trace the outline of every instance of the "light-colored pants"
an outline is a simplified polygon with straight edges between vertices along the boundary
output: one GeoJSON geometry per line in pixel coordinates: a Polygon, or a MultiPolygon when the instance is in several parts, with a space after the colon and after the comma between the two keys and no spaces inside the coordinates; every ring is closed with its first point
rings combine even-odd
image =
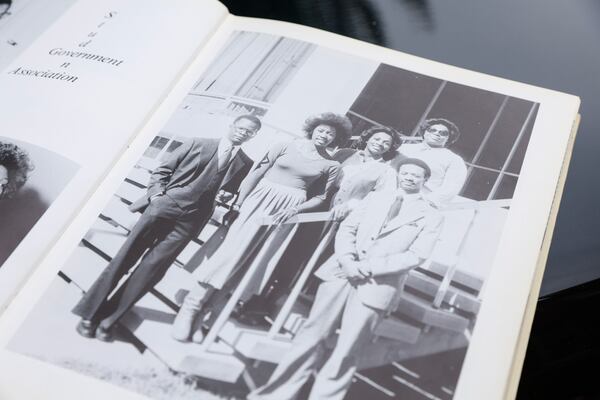
{"type": "Polygon", "coordinates": [[[382,314],[381,311],[364,305],[356,294],[356,290],[345,280],[339,280],[323,282],[319,287],[308,319],[295,337],[292,348],[286,354],[273,373],[268,382],[248,395],[249,400],[294,400],[302,387],[322,362],[325,341],[341,323],[340,331],[336,346],[324,365],[318,373],[310,394],[309,400],[342,400],[352,382],[361,350],[371,340],[373,331],[382,314]]]}

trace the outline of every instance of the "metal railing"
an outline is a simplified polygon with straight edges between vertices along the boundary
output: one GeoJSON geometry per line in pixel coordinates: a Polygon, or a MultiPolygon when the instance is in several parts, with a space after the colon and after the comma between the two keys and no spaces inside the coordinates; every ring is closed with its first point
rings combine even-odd
{"type": "MultiPolygon", "coordinates": [[[[269,263],[276,265],[294,236],[295,229],[290,231],[282,237],[277,237],[277,228],[267,230],[266,235],[270,235],[244,275],[209,331],[202,345],[203,349],[209,350],[228,321],[239,300],[245,292],[247,285],[252,281],[262,259],[265,254],[270,251],[274,242],[278,243],[277,249],[269,259],[269,263]]],[[[301,295],[303,289],[314,269],[323,252],[334,239],[336,231],[332,226],[324,235],[322,239],[297,278],[267,333],[267,338],[274,339],[281,331],[292,312],[293,306],[301,295]]],[[[459,259],[466,243],[466,239],[480,211],[484,209],[509,207],[511,200],[473,201],[457,202],[440,211],[473,210],[474,214],[461,240],[455,260],[459,259]]],[[[435,309],[440,307],[447,293],[456,270],[457,263],[455,262],[447,268],[437,292],[431,304],[435,309]]],[[[324,222],[331,221],[331,212],[325,212],[299,214],[284,223],[297,225],[310,222],[324,222]]],[[[269,216],[258,222],[263,225],[269,225],[273,222],[269,216]]]]}

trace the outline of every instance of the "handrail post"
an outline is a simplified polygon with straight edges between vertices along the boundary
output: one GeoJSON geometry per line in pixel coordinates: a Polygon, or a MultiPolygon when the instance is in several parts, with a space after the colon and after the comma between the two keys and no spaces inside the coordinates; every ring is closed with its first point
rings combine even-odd
{"type": "MultiPolygon", "coordinates": [[[[216,339],[221,330],[227,322],[237,303],[243,294],[258,268],[264,255],[271,249],[271,245],[277,234],[277,228],[273,231],[269,230],[266,234],[269,235],[265,242],[239,283],[224,307],[221,311],[215,322],[201,345],[202,350],[207,351],[216,339]]],[[[295,232],[294,228],[287,233],[287,235],[275,253],[270,259],[269,264],[276,263],[280,258],[290,242],[295,232]]]]}
{"type": "Polygon", "coordinates": [[[462,238],[459,246],[456,252],[455,259],[446,271],[432,303],[433,308],[440,308],[443,301],[449,288],[455,273],[458,264],[458,260],[466,243],[466,239],[470,231],[473,227],[476,219],[478,215],[478,209],[474,207],[474,213],[464,234],[462,238]]]}
{"type": "Polygon", "coordinates": [[[319,244],[306,265],[277,316],[272,325],[268,333],[268,337],[271,339],[277,335],[286,321],[305,283],[308,279],[312,271],[320,256],[330,242],[335,233],[335,227],[332,226],[319,244]]]}

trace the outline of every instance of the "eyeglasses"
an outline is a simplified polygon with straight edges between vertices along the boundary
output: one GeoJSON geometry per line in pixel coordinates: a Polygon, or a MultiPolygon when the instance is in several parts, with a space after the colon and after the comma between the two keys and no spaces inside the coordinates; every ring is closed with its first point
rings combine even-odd
{"type": "Polygon", "coordinates": [[[250,129],[242,127],[234,126],[235,131],[244,135],[245,136],[252,137],[256,135],[257,134],[257,130],[250,129]]]}
{"type": "Polygon", "coordinates": [[[448,130],[446,129],[439,129],[431,127],[426,129],[426,132],[429,133],[439,135],[437,136],[449,137],[450,134],[448,130]]]}

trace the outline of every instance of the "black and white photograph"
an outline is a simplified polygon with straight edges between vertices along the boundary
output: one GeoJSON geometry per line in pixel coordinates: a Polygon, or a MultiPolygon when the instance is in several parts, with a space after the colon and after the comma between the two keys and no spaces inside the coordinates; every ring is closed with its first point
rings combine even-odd
{"type": "MultiPolygon", "coordinates": [[[[291,38],[239,30],[232,35],[134,165],[65,262],[59,273],[10,342],[9,350],[117,385],[154,399],[413,399],[452,400],[481,305],[486,300],[486,285],[515,191],[539,105],[530,101],[445,80],[291,38]]],[[[29,187],[16,181],[3,186],[3,192],[17,196],[29,187]]],[[[30,182],[42,163],[29,153],[33,165],[26,168],[30,182]]],[[[59,182],[44,180],[55,189],[59,182]]]]}
{"type": "Polygon", "coordinates": [[[32,144],[0,136],[0,222],[0,268],[70,181],[78,169],[77,164],[53,152],[32,144]]]}

